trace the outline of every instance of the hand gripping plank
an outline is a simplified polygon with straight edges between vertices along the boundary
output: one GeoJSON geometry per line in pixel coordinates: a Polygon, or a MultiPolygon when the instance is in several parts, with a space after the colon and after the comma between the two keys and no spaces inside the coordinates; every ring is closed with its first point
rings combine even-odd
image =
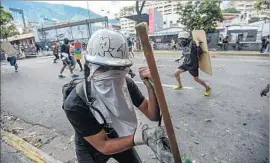
{"type": "Polygon", "coordinates": [[[153,81],[156,94],[158,103],[160,107],[163,117],[166,130],[168,136],[172,154],[173,154],[174,162],[177,163],[182,163],[180,153],[176,139],[172,123],[168,109],[162,86],[161,83],[158,71],[156,65],[153,53],[153,50],[149,41],[149,38],[147,32],[148,28],[147,24],[145,22],[141,23],[140,23],[135,27],[137,32],[139,36],[143,47],[144,53],[150,72],[153,81]]]}

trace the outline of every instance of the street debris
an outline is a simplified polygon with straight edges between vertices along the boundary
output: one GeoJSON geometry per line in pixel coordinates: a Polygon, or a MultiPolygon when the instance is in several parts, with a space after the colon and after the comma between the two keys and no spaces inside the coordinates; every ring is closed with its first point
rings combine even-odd
{"type": "Polygon", "coordinates": [[[206,119],[203,121],[207,122],[211,122],[213,120],[209,119],[206,119]]]}
{"type": "Polygon", "coordinates": [[[73,142],[74,140],[75,135],[72,135],[70,138],[70,142],[73,142]]]}
{"type": "Polygon", "coordinates": [[[198,141],[194,141],[195,144],[199,144],[199,142],[198,141]]]}

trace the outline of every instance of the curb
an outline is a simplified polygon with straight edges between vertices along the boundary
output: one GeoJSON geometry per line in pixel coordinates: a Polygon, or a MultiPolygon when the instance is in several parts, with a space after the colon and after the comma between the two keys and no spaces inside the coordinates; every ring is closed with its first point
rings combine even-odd
{"type": "Polygon", "coordinates": [[[46,153],[45,153],[39,149],[38,149],[32,145],[25,141],[21,138],[17,136],[6,131],[1,130],[2,137],[1,139],[5,141],[8,144],[17,150],[22,152],[23,153],[29,158],[34,161],[38,163],[63,163],[60,161],[55,159],[46,153]]]}
{"type": "MultiPolygon", "coordinates": [[[[269,54],[253,53],[236,53],[220,52],[210,52],[209,54],[212,56],[216,55],[219,56],[217,55],[222,56],[260,56],[265,57],[269,56],[269,54]]],[[[181,53],[177,51],[178,52],[164,51],[154,51],[154,54],[159,55],[180,55],[181,53]]],[[[139,55],[143,53],[144,52],[135,52],[133,53],[139,55]]]]}

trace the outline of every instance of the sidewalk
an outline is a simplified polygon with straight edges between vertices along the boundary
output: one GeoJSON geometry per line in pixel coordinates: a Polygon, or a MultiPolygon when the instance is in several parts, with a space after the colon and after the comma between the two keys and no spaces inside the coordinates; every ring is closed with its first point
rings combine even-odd
{"type": "MultiPolygon", "coordinates": [[[[2,122],[1,139],[3,140],[13,148],[18,150],[25,158],[29,157],[36,162],[57,163],[77,163],[75,156],[74,135],[70,137],[57,132],[55,129],[47,128],[41,125],[33,124],[27,122],[9,114],[3,111],[1,115],[2,122]]],[[[157,163],[153,153],[152,153],[148,147],[145,146],[135,147],[144,163],[157,163]]],[[[3,163],[33,163],[31,162],[7,162],[3,161],[3,163]]],[[[115,159],[110,159],[107,163],[116,163],[115,159]]],[[[6,156],[9,157],[14,157],[12,156],[6,156]]]]}
{"type": "MultiPolygon", "coordinates": [[[[233,56],[269,56],[269,54],[262,53],[254,51],[209,51],[210,55],[216,55],[233,56]]],[[[179,55],[182,53],[179,51],[172,51],[160,50],[156,50],[155,49],[154,54],[161,55],[179,55]]],[[[139,52],[133,52],[136,54],[140,54],[144,53],[141,51],[137,51],[139,52]]]]}

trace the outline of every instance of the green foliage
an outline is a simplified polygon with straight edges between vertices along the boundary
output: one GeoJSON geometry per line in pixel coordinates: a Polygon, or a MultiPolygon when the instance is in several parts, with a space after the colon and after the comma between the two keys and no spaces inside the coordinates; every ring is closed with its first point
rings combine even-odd
{"type": "Polygon", "coordinates": [[[260,18],[258,17],[251,17],[248,21],[248,23],[252,23],[255,22],[260,21],[260,18]]]}
{"type": "Polygon", "coordinates": [[[13,36],[19,34],[19,32],[17,30],[15,25],[13,24],[8,24],[10,25],[1,26],[1,30],[0,35],[1,38],[5,38],[6,39],[8,37],[13,36]]]}
{"type": "Polygon", "coordinates": [[[227,8],[222,11],[224,13],[242,13],[235,8],[227,8]]]}
{"type": "Polygon", "coordinates": [[[0,5],[0,24],[1,28],[2,26],[7,24],[8,23],[13,20],[12,14],[4,9],[3,6],[0,5]]]}
{"type": "Polygon", "coordinates": [[[264,14],[268,16],[269,18],[270,16],[270,11],[269,13],[270,9],[270,1],[267,1],[257,0],[255,4],[254,5],[255,10],[256,10],[262,14],[264,14]]]}
{"type": "Polygon", "coordinates": [[[15,25],[13,24],[11,24],[11,22],[13,19],[12,14],[4,9],[0,4],[0,38],[6,38],[10,36],[12,36],[18,34],[18,32],[15,25]]]}
{"type": "Polygon", "coordinates": [[[206,31],[207,32],[213,32],[217,26],[217,22],[221,21],[223,20],[223,16],[221,12],[221,10],[219,6],[220,1],[214,0],[216,1],[208,0],[204,0],[202,1],[190,1],[186,3],[187,4],[183,6],[179,3],[178,7],[177,8],[180,15],[180,22],[184,25],[186,26],[186,30],[191,31],[195,29],[202,29],[206,31]]]}

